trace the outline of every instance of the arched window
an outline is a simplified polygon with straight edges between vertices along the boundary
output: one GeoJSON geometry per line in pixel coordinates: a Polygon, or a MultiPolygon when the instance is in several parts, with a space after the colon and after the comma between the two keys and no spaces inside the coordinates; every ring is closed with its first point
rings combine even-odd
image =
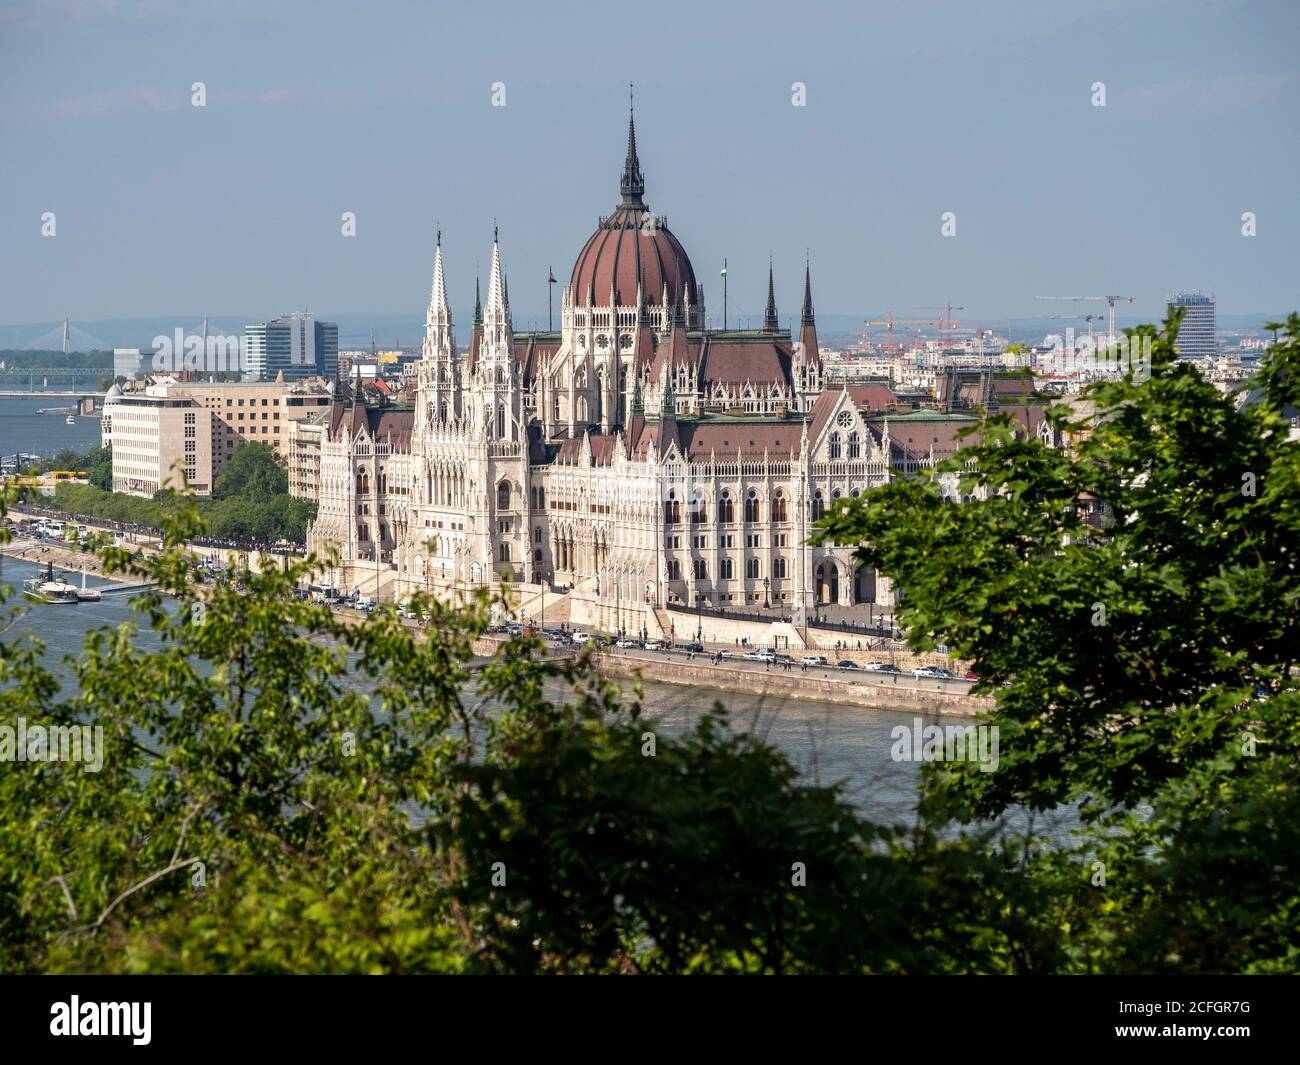
{"type": "Polygon", "coordinates": [[[733,560],[729,558],[722,558],[719,564],[719,575],[721,580],[731,580],[733,576],[733,560]]]}
{"type": "Polygon", "coordinates": [[[725,524],[734,523],[734,503],[728,491],[724,489],[719,500],[718,511],[718,522],[725,524]]]}
{"type": "Polygon", "coordinates": [[[510,508],[511,502],[511,490],[510,483],[506,480],[502,480],[498,486],[498,492],[497,505],[499,510],[506,510],[510,508]]]}
{"type": "Polygon", "coordinates": [[[708,575],[707,570],[707,563],[705,559],[696,557],[693,561],[694,576],[696,580],[707,580],[708,575]]]}
{"type": "Polygon", "coordinates": [[[761,506],[757,496],[756,490],[751,489],[746,498],[744,504],[744,521],[747,523],[758,523],[761,519],[761,506]]]}
{"type": "Polygon", "coordinates": [[[496,421],[496,435],[498,439],[506,439],[506,413],[503,405],[497,406],[496,421]]]}
{"type": "Polygon", "coordinates": [[[750,558],[746,560],[746,578],[751,580],[760,578],[760,560],[756,558],[750,558]]]}
{"type": "Polygon", "coordinates": [[[829,459],[836,460],[841,458],[841,440],[838,432],[832,432],[829,439],[829,459]]]}
{"type": "Polygon", "coordinates": [[[691,508],[691,517],[690,519],[692,524],[701,524],[707,522],[707,510],[704,496],[702,492],[697,491],[692,495],[691,508]]]}
{"type": "Polygon", "coordinates": [[[824,515],[825,509],[825,500],[820,489],[814,492],[812,503],[812,520],[816,521],[824,515]]]}
{"type": "Polygon", "coordinates": [[[782,557],[777,557],[773,562],[773,577],[776,579],[784,579],[786,576],[786,559],[782,557]]]}
{"type": "Polygon", "coordinates": [[[676,498],[675,490],[669,492],[669,497],[665,503],[665,524],[675,525],[680,523],[680,503],[676,498]]]}
{"type": "Polygon", "coordinates": [[[499,560],[502,562],[509,562],[511,555],[509,542],[501,542],[499,546],[499,560]]]}
{"type": "Polygon", "coordinates": [[[668,572],[669,580],[676,581],[681,579],[680,561],[674,559],[668,561],[668,572]]]}
{"type": "Polygon", "coordinates": [[[859,459],[861,452],[861,442],[858,434],[856,431],[849,434],[848,439],[848,459],[859,459]]]}
{"type": "Polygon", "coordinates": [[[772,509],[771,518],[773,522],[783,523],[787,521],[787,502],[781,490],[777,489],[774,494],[772,505],[772,509]]]}

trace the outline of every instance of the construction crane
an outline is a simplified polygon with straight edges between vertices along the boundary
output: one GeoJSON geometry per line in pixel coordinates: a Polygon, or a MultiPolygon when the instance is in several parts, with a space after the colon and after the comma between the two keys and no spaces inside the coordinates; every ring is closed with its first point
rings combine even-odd
{"type": "Polygon", "coordinates": [[[1101,314],[1087,314],[1085,315],[1055,315],[1045,316],[1050,320],[1064,319],[1071,320],[1085,320],[1088,324],[1088,334],[1090,342],[1093,337],[1093,320],[1100,321],[1105,317],[1101,314]]]}
{"type": "Polygon", "coordinates": [[[1045,296],[1035,297],[1039,300],[1104,301],[1108,303],[1109,313],[1108,343],[1113,343],[1115,339],[1115,303],[1121,301],[1134,302],[1137,297],[1127,296],[1105,295],[1107,296],[1045,296]]]}
{"type": "Polygon", "coordinates": [[[886,319],[881,321],[867,320],[862,324],[869,326],[885,325],[888,339],[885,344],[902,348],[901,342],[895,345],[892,339],[895,325],[924,325],[929,326],[938,325],[941,329],[943,323],[928,319],[908,319],[894,318],[891,310],[886,312],[886,319]]]}
{"type": "Polygon", "coordinates": [[[941,331],[951,334],[955,325],[960,323],[954,322],[952,315],[953,310],[961,311],[965,308],[961,306],[955,306],[949,302],[945,306],[935,307],[912,307],[907,309],[917,310],[915,309],[942,311],[946,312],[944,319],[941,319],[939,323],[941,331]],[[946,326],[943,324],[946,320],[946,326]]]}

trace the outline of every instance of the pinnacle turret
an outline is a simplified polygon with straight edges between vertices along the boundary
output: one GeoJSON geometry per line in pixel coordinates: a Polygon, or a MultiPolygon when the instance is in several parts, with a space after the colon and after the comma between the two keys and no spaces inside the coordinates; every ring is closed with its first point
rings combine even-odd
{"type": "Polygon", "coordinates": [[[763,332],[777,332],[779,328],[778,316],[774,293],[773,266],[770,258],[769,263],[769,278],[767,302],[763,328],[763,332]]]}

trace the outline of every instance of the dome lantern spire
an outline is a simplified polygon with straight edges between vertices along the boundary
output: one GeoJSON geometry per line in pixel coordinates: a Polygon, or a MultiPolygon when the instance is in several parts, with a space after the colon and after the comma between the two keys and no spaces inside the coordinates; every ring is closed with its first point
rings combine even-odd
{"type": "Polygon", "coordinates": [[[634,108],[631,83],[629,83],[629,117],[627,151],[623,173],[620,180],[620,191],[622,195],[622,206],[627,207],[645,209],[644,197],[645,183],[640,169],[636,146],[634,116],[634,108]]]}

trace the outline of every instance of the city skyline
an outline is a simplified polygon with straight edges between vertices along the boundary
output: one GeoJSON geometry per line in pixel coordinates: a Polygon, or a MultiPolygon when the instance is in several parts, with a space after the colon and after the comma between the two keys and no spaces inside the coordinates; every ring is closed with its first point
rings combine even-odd
{"type": "Polygon", "coordinates": [[[731,321],[760,312],[770,254],[783,318],[796,305],[805,253],[810,255],[825,316],[881,314],[955,302],[995,320],[1049,314],[1034,298],[1047,292],[1133,294],[1132,314],[1157,318],[1171,289],[1216,291],[1221,317],[1279,311],[1298,304],[1287,180],[1298,150],[1284,135],[1300,97],[1284,48],[1298,17],[1280,4],[1253,4],[1249,21],[1214,4],[1101,6],[1084,15],[1003,3],[996,22],[941,4],[927,16],[763,5],[748,15],[695,19],[694,33],[672,33],[674,7],[617,56],[584,50],[589,31],[555,10],[492,27],[476,12],[441,13],[434,59],[418,64],[423,12],[384,12],[353,27],[337,7],[267,11],[246,6],[218,22],[184,4],[19,4],[4,13],[6,100],[0,127],[15,156],[44,163],[7,172],[0,236],[12,250],[0,275],[0,322],[93,321],[202,309],[214,317],[268,315],[307,306],[323,316],[419,314],[439,226],[443,232],[452,307],[467,308],[498,223],[519,318],[544,322],[546,274],[574,260],[573,236],[613,208],[629,80],[634,82],[648,205],[667,217],[698,265],[714,322],[720,325],[722,259],[728,260],[731,321]],[[35,35],[56,31],[72,41],[103,41],[96,54],[22,47],[35,35]],[[1193,157],[1158,146],[1195,136],[1202,154],[1193,157]],[[579,69],[556,69],[557,48],[585,57],[579,69]],[[1105,50],[1090,48],[1091,23],[1104,25],[1105,50]],[[352,211],[356,237],[341,235],[352,211]]]}

